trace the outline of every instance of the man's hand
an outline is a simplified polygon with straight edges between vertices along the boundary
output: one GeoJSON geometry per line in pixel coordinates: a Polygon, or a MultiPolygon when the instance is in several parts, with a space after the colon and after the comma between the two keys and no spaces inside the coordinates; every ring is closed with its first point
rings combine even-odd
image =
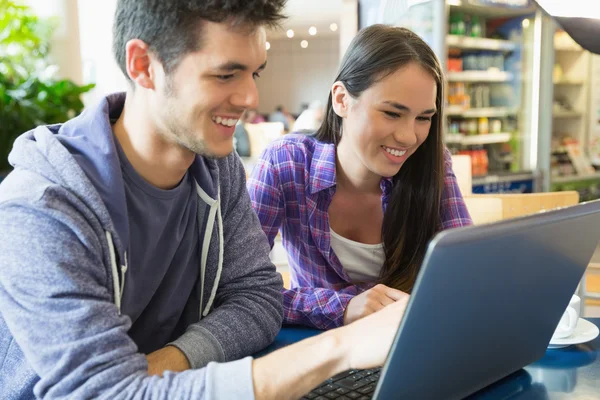
{"type": "Polygon", "coordinates": [[[408,299],[409,295],[399,290],[380,284],[379,284],[370,289],[353,298],[347,305],[344,315],[344,325],[347,325],[361,318],[374,313],[395,302],[404,299],[408,299]]]}
{"type": "Polygon", "coordinates": [[[375,313],[346,326],[341,327],[304,340],[273,352],[261,358],[253,360],[253,381],[256,400],[266,400],[297,399],[311,390],[333,375],[349,369],[360,369],[371,368],[383,365],[389,352],[410,296],[406,295],[403,298],[375,313]]]}
{"type": "Polygon", "coordinates": [[[334,330],[338,339],[346,350],[346,369],[365,369],[378,367],[383,365],[389,352],[408,303],[410,295],[405,295],[404,297],[379,311],[365,318],[363,318],[349,325],[334,330]]]}
{"type": "Polygon", "coordinates": [[[181,372],[190,369],[190,365],[185,355],[176,347],[172,346],[168,346],[153,352],[146,356],[148,363],[148,375],[162,375],[164,371],[181,372]]]}

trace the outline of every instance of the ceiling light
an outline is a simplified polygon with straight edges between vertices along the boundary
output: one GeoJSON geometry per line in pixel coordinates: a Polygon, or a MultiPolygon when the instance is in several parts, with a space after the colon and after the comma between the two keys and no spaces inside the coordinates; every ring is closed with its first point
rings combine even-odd
{"type": "Polygon", "coordinates": [[[302,48],[307,48],[308,46],[308,42],[306,40],[302,40],[300,44],[302,48]]]}
{"type": "Polygon", "coordinates": [[[331,23],[333,24],[330,24],[330,30],[334,32],[337,31],[338,27],[339,26],[335,23],[331,23]]]}
{"type": "Polygon", "coordinates": [[[293,38],[294,36],[294,31],[291,29],[289,29],[286,34],[287,34],[288,39],[289,38],[293,38]]]}
{"type": "Polygon", "coordinates": [[[313,26],[311,26],[308,31],[311,36],[313,36],[317,34],[317,28],[313,26]]]}
{"type": "Polygon", "coordinates": [[[269,50],[271,46],[270,43],[270,42],[267,41],[266,44],[266,50],[269,50]]]}

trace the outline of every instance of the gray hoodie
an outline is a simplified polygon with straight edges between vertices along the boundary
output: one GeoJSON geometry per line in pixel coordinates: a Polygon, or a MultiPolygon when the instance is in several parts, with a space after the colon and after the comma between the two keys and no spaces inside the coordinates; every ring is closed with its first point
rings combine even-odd
{"type": "Polygon", "coordinates": [[[280,328],[282,317],[281,294],[282,281],[268,257],[269,246],[251,206],[245,187],[245,172],[236,154],[217,160],[198,157],[190,169],[196,181],[199,207],[201,263],[196,296],[200,304],[185,310],[188,326],[184,333],[172,343],[185,353],[193,368],[208,367],[179,373],[166,372],[162,377],[147,375],[147,362],[128,333],[132,321],[120,308],[127,264],[128,221],[122,174],[110,124],[122,111],[125,94],[106,97],[100,104],[65,124],[37,128],[18,137],[9,158],[14,169],[0,185],[0,398],[108,398],[112,399],[147,398],[253,398],[253,392],[250,357],[232,362],[260,350],[271,342],[280,328]]]}

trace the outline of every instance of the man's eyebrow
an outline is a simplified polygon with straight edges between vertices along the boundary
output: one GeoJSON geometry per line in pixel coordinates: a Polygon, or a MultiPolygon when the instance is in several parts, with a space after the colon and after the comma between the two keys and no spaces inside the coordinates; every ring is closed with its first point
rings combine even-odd
{"type": "MultiPolygon", "coordinates": [[[[223,71],[233,72],[238,71],[246,71],[250,68],[248,66],[239,62],[231,61],[223,64],[217,67],[216,69],[223,71]]],[[[267,62],[265,61],[257,70],[259,71],[263,70],[266,66],[267,62]]]]}
{"type": "Polygon", "coordinates": [[[248,70],[248,66],[239,62],[231,61],[223,64],[219,65],[216,69],[224,71],[228,71],[232,72],[237,70],[244,71],[248,70]]]}

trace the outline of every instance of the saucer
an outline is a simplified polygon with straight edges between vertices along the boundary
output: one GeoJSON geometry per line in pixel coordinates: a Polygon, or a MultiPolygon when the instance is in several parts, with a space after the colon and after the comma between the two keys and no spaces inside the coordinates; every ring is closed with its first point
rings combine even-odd
{"type": "Polygon", "coordinates": [[[573,333],[569,336],[564,338],[556,339],[551,339],[548,349],[556,349],[566,347],[572,345],[585,343],[590,341],[594,339],[598,336],[600,332],[598,327],[592,323],[582,318],[579,318],[577,325],[573,333]]]}

